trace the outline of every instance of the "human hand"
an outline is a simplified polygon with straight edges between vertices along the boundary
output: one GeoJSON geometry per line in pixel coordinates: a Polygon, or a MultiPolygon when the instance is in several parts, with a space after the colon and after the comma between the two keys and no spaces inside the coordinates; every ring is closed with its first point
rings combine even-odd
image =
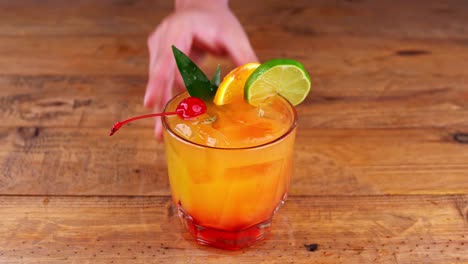
{"type": "MultiPolygon", "coordinates": [[[[171,45],[175,45],[179,49],[190,57],[198,65],[207,52],[219,56],[228,56],[235,65],[239,65],[249,62],[254,62],[258,60],[241,25],[229,8],[226,0],[214,0],[198,1],[182,0],[176,2],[176,11],[162,21],[148,39],[148,46],[150,55],[149,68],[149,78],[144,99],[144,107],[151,108],[156,112],[161,112],[166,102],[176,94],[184,90],[183,81],[178,71],[171,49],[171,45]]],[[[155,124],[155,135],[159,140],[162,135],[162,127],[161,120],[157,118],[155,124]]]]}

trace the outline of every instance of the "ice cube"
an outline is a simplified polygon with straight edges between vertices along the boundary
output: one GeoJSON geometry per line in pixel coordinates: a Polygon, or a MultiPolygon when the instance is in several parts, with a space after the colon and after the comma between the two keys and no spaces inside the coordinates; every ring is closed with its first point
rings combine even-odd
{"type": "Polygon", "coordinates": [[[200,124],[206,125],[214,123],[217,119],[217,116],[215,115],[211,115],[213,116],[208,116],[208,117],[202,120],[200,120],[200,124]]]}
{"type": "Polygon", "coordinates": [[[260,108],[258,110],[258,114],[257,112],[258,117],[263,117],[265,113],[264,109],[260,108]]]}
{"type": "Polygon", "coordinates": [[[216,144],[217,140],[214,138],[208,136],[207,139],[206,143],[207,145],[212,147],[216,146],[216,144]]]}
{"type": "Polygon", "coordinates": [[[182,123],[175,125],[175,130],[180,134],[188,139],[193,135],[191,128],[187,125],[182,123]]]}

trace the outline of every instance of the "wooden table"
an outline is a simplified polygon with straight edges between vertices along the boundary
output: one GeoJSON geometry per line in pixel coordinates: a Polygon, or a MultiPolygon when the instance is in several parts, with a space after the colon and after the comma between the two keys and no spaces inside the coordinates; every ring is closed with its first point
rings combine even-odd
{"type": "MultiPolygon", "coordinates": [[[[147,78],[147,35],[172,9],[172,1],[105,0],[101,1],[5,1],[0,5],[0,263],[406,263],[468,263],[468,5],[466,1],[293,1],[263,0],[254,5],[248,0],[231,1],[232,8],[244,25],[261,60],[277,57],[294,58],[303,62],[312,75],[313,89],[307,100],[297,108],[300,120],[295,156],[295,169],[288,201],[274,220],[272,234],[265,240],[245,250],[229,252],[197,245],[182,231],[171,203],[163,145],[154,140],[151,120],[138,122],[111,139],[106,134],[115,120],[148,112],[141,106],[147,78]],[[318,244],[318,249],[310,252],[305,245],[318,244]]],[[[225,73],[231,66],[227,61],[211,58],[202,66],[209,72],[220,61],[225,73]]]]}

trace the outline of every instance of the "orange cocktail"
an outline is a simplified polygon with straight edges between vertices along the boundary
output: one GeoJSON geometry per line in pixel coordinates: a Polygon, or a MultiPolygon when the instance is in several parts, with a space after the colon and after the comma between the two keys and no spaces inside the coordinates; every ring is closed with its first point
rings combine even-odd
{"type": "MultiPolygon", "coordinates": [[[[272,217],[287,196],[292,168],[293,150],[296,127],[296,113],[294,108],[287,100],[280,96],[275,96],[255,107],[242,100],[222,106],[207,103],[207,113],[190,120],[185,120],[175,117],[163,117],[164,135],[167,163],[173,201],[178,207],[179,215],[190,232],[199,243],[206,244],[227,249],[239,249],[264,237],[269,230],[272,217]]],[[[167,105],[165,111],[173,111],[181,100],[189,96],[188,93],[182,93],[171,100],[167,105]]]]}

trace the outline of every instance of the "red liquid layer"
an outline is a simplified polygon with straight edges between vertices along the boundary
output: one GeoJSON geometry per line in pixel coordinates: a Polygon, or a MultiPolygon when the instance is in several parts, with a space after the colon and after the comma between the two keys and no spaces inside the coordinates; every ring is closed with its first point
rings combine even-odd
{"type": "Polygon", "coordinates": [[[228,250],[237,250],[250,245],[259,240],[263,239],[270,231],[272,218],[268,219],[268,220],[245,229],[239,230],[229,230],[229,231],[206,227],[201,226],[195,223],[190,215],[188,215],[179,205],[178,210],[178,214],[184,226],[199,244],[206,245],[228,250]]]}
{"type": "Polygon", "coordinates": [[[197,243],[228,250],[238,250],[246,247],[264,238],[270,232],[272,220],[273,217],[284,204],[287,198],[287,193],[285,193],[279,203],[275,208],[270,218],[265,221],[244,229],[234,230],[223,230],[215,228],[205,227],[200,225],[195,222],[192,216],[185,212],[180,203],[177,205],[179,217],[186,230],[190,233],[197,243]]]}

